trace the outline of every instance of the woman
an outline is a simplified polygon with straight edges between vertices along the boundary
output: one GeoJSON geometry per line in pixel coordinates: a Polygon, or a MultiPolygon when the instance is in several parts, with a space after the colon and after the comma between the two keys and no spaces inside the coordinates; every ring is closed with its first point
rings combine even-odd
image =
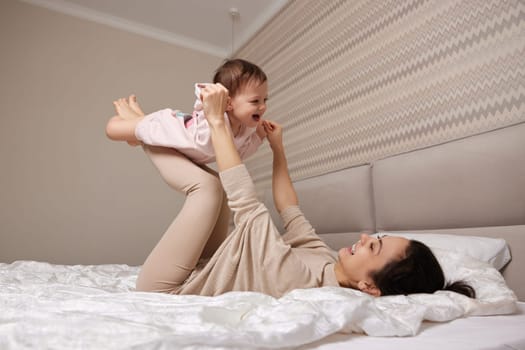
{"type": "MultiPolygon", "coordinates": [[[[256,291],[278,297],[293,289],[327,286],[339,286],[357,289],[374,296],[425,292],[430,293],[442,289],[453,290],[474,298],[474,289],[460,281],[446,286],[441,267],[429,249],[421,243],[398,237],[381,237],[375,238],[365,235],[351,247],[341,249],[337,255],[322,242],[299,209],[297,197],[288,172],[282,139],[282,128],[277,124],[266,120],[263,124],[273,155],[272,187],[275,205],[282,217],[286,231],[282,236],[276,229],[265,206],[258,201],[253,183],[232,140],[232,133],[222,117],[227,106],[228,90],[220,84],[205,85],[201,91],[205,114],[211,129],[211,135],[221,182],[210,180],[208,188],[200,190],[202,199],[208,191],[211,198],[223,198],[217,194],[222,192],[221,183],[226,193],[229,207],[234,214],[235,230],[221,242],[214,241],[213,250],[198,256],[188,253],[187,246],[199,245],[203,247],[210,242],[194,239],[193,230],[167,230],[144,264],[137,282],[137,290],[182,294],[216,295],[230,291],[256,291]]],[[[199,217],[188,218],[198,232],[199,217]]],[[[184,159],[173,154],[166,156],[167,163],[172,158],[180,162],[184,159]]],[[[189,196],[182,211],[189,205],[197,212],[196,203],[188,203],[189,196]]],[[[210,174],[209,179],[215,178],[210,174]]]]}

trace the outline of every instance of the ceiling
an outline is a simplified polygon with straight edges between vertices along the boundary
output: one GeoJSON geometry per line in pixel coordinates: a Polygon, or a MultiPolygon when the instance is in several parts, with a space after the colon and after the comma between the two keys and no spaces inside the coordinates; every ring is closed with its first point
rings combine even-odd
{"type": "Polygon", "coordinates": [[[226,57],[245,43],[277,13],[290,0],[22,0],[22,1],[70,15],[112,26],[117,28],[221,57],[226,57]],[[233,17],[230,13],[230,9],[238,10],[238,15],[233,17]]]}

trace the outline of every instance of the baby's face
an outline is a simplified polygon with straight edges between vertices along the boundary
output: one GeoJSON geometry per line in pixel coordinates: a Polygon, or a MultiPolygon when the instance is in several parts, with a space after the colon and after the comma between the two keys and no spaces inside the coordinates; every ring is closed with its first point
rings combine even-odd
{"type": "Polygon", "coordinates": [[[254,81],[250,81],[242,87],[238,92],[231,100],[231,116],[247,127],[251,128],[256,127],[260,122],[267,108],[266,104],[268,93],[268,86],[267,82],[262,83],[254,81]]]}

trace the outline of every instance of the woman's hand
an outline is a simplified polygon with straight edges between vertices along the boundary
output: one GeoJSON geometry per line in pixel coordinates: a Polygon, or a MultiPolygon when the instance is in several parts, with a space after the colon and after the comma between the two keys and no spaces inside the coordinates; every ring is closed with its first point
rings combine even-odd
{"type": "Polygon", "coordinates": [[[263,127],[264,119],[262,122],[257,125],[256,132],[260,139],[263,140],[266,138],[267,134],[265,130],[264,129],[264,125],[263,127]]]}
{"type": "Polygon", "coordinates": [[[228,90],[220,83],[214,84],[199,84],[198,86],[201,90],[201,98],[203,105],[203,110],[206,118],[211,127],[219,126],[224,124],[224,114],[226,110],[228,102],[229,94],[228,90]]]}
{"type": "Polygon", "coordinates": [[[212,144],[215,152],[216,160],[219,171],[223,171],[238,165],[242,163],[238,151],[235,146],[231,129],[225,122],[224,114],[228,105],[229,94],[227,89],[222,85],[218,83],[216,84],[199,84],[201,101],[203,102],[203,111],[210,127],[212,144]]]}
{"type": "Polygon", "coordinates": [[[282,141],[282,127],[277,123],[272,121],[266,120],[262,120],[262,124],[271,148],[274,150],[282,150],[283,146],[282,141]]]}

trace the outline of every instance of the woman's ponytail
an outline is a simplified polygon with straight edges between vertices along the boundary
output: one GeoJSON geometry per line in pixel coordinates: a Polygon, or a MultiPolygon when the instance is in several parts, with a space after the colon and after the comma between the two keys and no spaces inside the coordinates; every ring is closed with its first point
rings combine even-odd
{"type": "Polygon", "coordinates": [[[476,297],[476,293],[473,287],[472,287],[465,282],[463,281],[457,281],[446,285],[443,289],[443,290],[452,291],[466,296],[471,298],[475,298],[476,297]]]}

